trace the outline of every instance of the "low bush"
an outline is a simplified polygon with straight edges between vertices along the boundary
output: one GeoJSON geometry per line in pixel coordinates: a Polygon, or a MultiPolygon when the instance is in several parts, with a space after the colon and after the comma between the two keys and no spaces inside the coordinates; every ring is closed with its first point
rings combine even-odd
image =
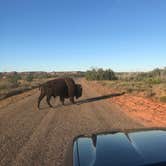
{"type": "Polygon", "coordinates": [[[0,90],[3,90],[7,88],[7,86],[5,85],[0,85],[0,90]]]}
{"type": "Polygon", "coordinates": [[[9,82],[13,84],[15,87],[18,86],[19,82],[18,84],[18,80],[21,80],[21,76],[17,74],[12,75],[14,76],[9,76],[8,78],[9,82]]]}
{"type": "Polygon", "coordinates": [[[26,81],[31,82],[32,82],[34,78],[32,74],[30,74],[26,77],[26,81]]]}
{"type": "Polygon", "coordinates": [[[160,96],[160,101],[163,102],[165,102],[166,104],[166,96],[162,96],[161,98],[160,96]]]}
{"type": "Polygon", "coordinates": [[[101,68],[100,69],[96,69],[88,70],[85,74],[86,79],[89,80],[117,80],[117,77],[116,77],[114,72],[110,69],[104,70],[101,68]]]}
{"type": "Polygon", "coordinates": [[[159,78],[146,78],[145,81],[146,83],[153,84],[158,84],[162,83],[162,80],[159,78]]]}
{"type": "Polygon", "coordinates": [[[127,92],[130,93],[134,92],[133,91],[133,89],[131,88],[127,88],[127,92]]]}
{"type": "Polygon", "coordinates": [[[147,99],[148,98],[154,96],[156,94],[152,91],[151,87],[150,89],[147,89],[146,94],[147,99]]]}

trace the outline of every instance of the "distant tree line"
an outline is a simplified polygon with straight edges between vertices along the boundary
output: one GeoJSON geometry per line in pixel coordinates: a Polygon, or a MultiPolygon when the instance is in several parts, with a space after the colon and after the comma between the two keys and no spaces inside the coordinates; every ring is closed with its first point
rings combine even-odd
{"type": "Polygon", "coordinates": [[[8,78],[9,82],[13,84],[12,87],[15,88],[13,87],[18,87],[19,86],[19,82],[17,81],[21,80],[21,76],[16,72],[12,75],[8,76],[8,78]]]}
{"type": "Polygon", "coordinates": [[[117,78],[113,70],[109,69],[104,70],[101,68],[97,69],[93,68],[94,69],[88,70],[85,74],[85,76],[87,80],[116,80],[117,78]]]}
{"type": "Polygon", "coordinates": [[[151,83],[156,84],[163,82],[165,82],[166,80],[166,67],[162,69],[157,68],[151,71],[147,72],[129,72],[116,73],[116,74],[118,78],[118,79],[123,80],[131,81],[129,80],[138,81],[143,81],[151,83]]]}

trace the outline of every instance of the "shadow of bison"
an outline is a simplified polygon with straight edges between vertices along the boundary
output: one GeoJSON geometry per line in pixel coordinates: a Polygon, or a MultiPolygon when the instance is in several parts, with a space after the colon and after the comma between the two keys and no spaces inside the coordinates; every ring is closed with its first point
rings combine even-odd
{"type": "Polygon", "coordinates": [[[76,84],[72,78],[56,78],[58,79],[51,80],[41,85],[40,85],[39,89],[41,90],[41,93],[38,99],[38,108],[40,108],[40,103],[42,99],[46,96],[46,100],[49,106],[52,107],[50,100],[53,95],[54,99],[55,97],[59,96],[60,100],[63,106],[65,98],[69,98],[72,104],[73,103],[74,105],[74,96],[77,99],[82,96],[82,86],[80,84],[76,84]]]}

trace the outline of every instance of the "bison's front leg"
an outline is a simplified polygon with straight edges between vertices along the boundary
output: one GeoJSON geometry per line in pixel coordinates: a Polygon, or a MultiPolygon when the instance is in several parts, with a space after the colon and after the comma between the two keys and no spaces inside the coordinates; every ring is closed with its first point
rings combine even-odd
{"type": "Polygon", "coordinates": [[[38,99],[38,108],[40,108],[40,103],[43,98],[44,98],[45,94],[43,93],[41,93],[38,99]]]}
{"type": "Polygon", "coordinates": [[[64,104],[64,97],[60,96],[60,100],[62,104],[63,106],[64,104]]]}
{"type": "Polygon", "coordinates": [[[71,96],[70,101],[73,105],[75,103],[74,98],[75,97],[72,97],[71,96]]]}
{"type": "Polygon", "coordinates": [[[47,102],[50,107],[53,107],[50,102],[51,96],[47,96],[47,102]]]}

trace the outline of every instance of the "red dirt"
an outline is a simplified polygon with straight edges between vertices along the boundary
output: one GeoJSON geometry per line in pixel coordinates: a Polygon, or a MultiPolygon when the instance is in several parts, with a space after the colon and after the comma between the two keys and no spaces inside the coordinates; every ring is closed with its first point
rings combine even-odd
{"type": "MultiPolygon", "coordinates": [[[[165,127],[166,125],[166,104],[146,98],[138,96],[130,95],[131,94],[126,94],[121,96],[115,97],[108,99],[111,102],[118,104],[122,108],[125,113],[133,119],[135,119],[139,121],[143,124],[148,127],[165,127]]],[[[93,88],[95,87],[96,91],[102,94],[118,93],[117,92],[117,90],[114,90],[105,86],[103,86],[95,81],[88,81],[89,87],[90,85],[92,89],[93,88]]]]}

